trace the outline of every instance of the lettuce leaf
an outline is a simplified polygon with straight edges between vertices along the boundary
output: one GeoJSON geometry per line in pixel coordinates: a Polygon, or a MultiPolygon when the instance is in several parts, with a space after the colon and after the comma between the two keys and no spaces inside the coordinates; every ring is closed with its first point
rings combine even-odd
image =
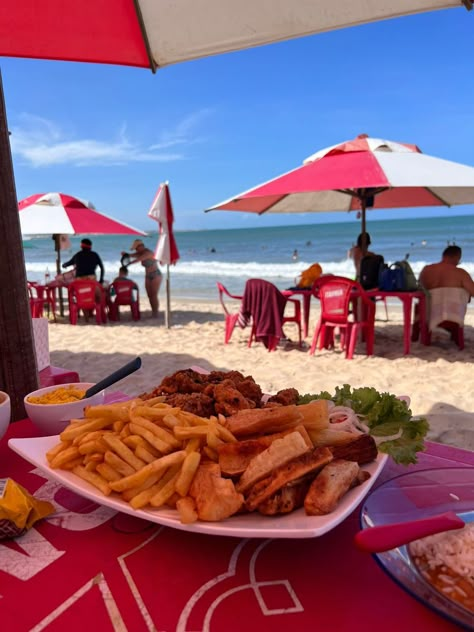
{"type": "Polygon", "coordinates": [[[352,389],[347,383],[340,387],[336,387],[333,397],[327,391],[317,394],[307,394],[300,397],[299,404],[306,403],[314,399],[330,399],[337,405],[347,406],[353,409],[355,413],[362,416],[369,429],[370,434],[378,439],[382,437],[397,437],[382,442],[378,441],[378,449],[391,456],[396,463],[407,465],[417,461],[416,453],[424,450],[424,440],[429,428],[428,422],[424,419],[413,419],[411,411],[406,402],[389,393],[380,393],[375,388],[367,387],[352,389]]]}

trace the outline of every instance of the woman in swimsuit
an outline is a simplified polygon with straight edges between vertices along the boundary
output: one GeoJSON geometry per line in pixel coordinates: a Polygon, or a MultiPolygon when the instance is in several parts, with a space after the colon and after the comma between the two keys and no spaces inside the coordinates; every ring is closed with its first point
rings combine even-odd
{"type": "MultiPolygon", "coordinates": [[[[151,307],[153,319],[158,317],[159,304],[158,295],[162,279],[162,275],[153,252],[147,248],[141,240],[138,239],[133,242],[131,249],[135,251],[127,265],[140,262],[145,269],[145,287],[151,307]]],[[[128,254],[122,251],[122,257],[128,254]]]]}

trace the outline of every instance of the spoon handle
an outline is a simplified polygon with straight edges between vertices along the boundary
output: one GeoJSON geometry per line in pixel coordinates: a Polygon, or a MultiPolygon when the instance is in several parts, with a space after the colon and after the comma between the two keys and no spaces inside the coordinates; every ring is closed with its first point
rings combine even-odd
{"type": "Polygon", "coordinates": [[[141,358],[137,357],[116,371],[97,383],[86,391],[84,398],[90,397],[95,394],[117,382],[139,369],[141,366],[141,358]]]}
{"type": "Polygon", "coordinates": [[[463,520],[457,516],[454,512],[447,512],[447,513],[408,522],[376,526],[360,531],[355,535],[354,540],[357,547],[361,550],[367,552],[374,553],[386,551],[408,543],[420,538],[445,531],[462,528],[465,524],[463,520]]]}

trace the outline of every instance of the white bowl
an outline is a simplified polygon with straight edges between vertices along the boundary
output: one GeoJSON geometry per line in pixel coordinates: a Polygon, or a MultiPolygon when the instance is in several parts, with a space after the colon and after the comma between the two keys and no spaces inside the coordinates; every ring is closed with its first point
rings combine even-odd
{"type": "Polygon", "coordinates": [[[10,422],[11,414],[11,404],[10,399],[7,393],[0,391],[0,439],[3,437],[7,430],[10,422]]]}
{"type": "Polygon", "coordinates": [[[65,428],[71,419],[82,418],[84,415],[84,409],[86,406],[103,404],[105,396],[105,389],[89,398],[69,403],[53,404],[37,404],[29,402],[28,398],[32,396],[37,397],[60,388],[72,386],[81,390],[86,390],[95,384],[79,382],[78,383],[66,384],[52,386],[39,389],[28,394],[24,399],[25,408],[28,416],[41,434],[46,436],[60,434],[65,428]]]}

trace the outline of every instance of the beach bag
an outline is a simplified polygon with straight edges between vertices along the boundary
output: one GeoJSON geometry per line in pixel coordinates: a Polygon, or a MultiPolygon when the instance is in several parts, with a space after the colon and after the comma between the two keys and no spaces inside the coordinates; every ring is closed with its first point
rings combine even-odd
{"type": "Polygon", "coordinates": [[[361,259],[360,266],[360,283],[363,288],[367,290],[374,289],[379,287],[379,280],[381,272],[384,266],[384,257],[381,255],[366,255],[361,259]]]}
{"type": "Polygon", "coordinates": [[[414,291],[418,289],[418,284],[416,278],[410,265],[406,260],[398,261],[387,267],[382,270],[380,280],[380,289],[386,291],[414,291]]]}
{"type": "Polygon", "coordinates": [[[314,282],[316,280],[321,276],[322,272],[322,268],[319,263],[314,263],[307,269],[302,272],[299,277],[296,287],[300,289],[311,289],[314,282]]]}
{"type": "Polygon", "coordinates": [[[399,261],[389,266],[385,266],[381,272],[379,284],[379,288],[384,291],[404,291],[405,287],[405,273],[403,268],[399,265],[399,261]]]}

